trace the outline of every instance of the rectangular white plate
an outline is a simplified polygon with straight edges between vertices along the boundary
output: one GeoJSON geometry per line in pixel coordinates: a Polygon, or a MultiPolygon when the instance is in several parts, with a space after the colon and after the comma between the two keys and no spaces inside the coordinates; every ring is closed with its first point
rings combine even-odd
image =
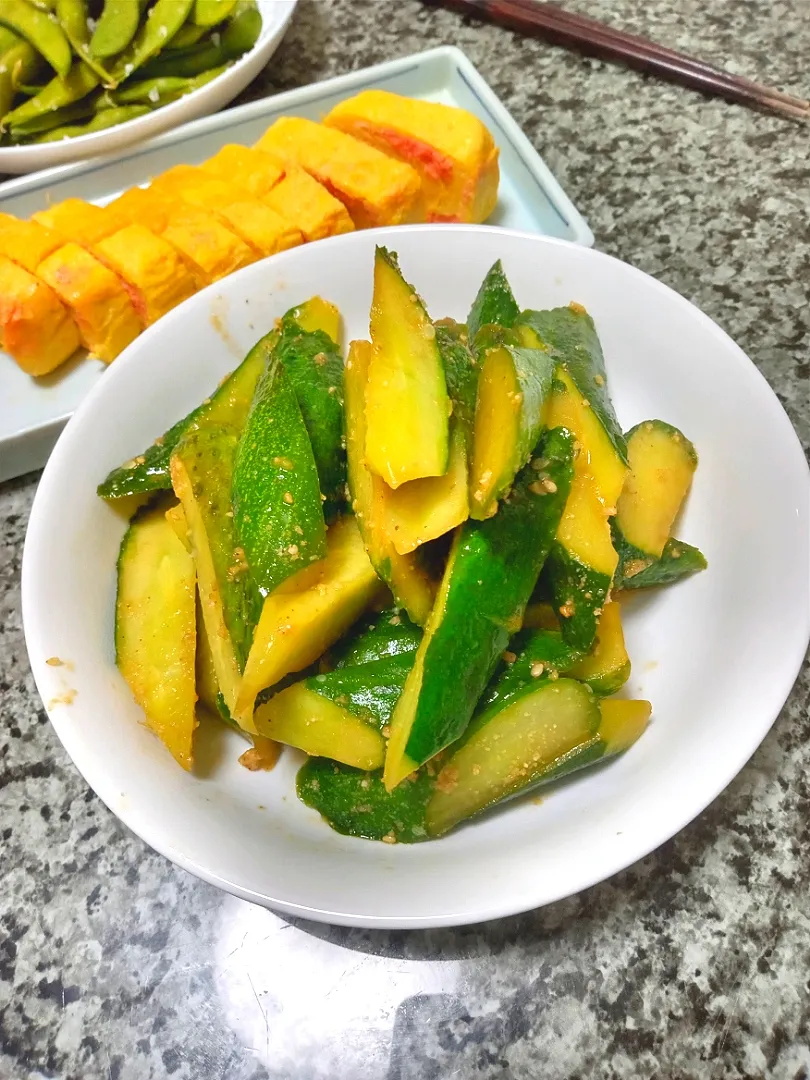
{"type": "MultiPolygon", "coordinates": [[[[592,246],[593,234],[522,131],[465,55],[455,47],[445,46],[231,109],[193,122],[116,155],[68,165],[0,184],[0,209],[24,218],[53,202],[74,196],[103,205],[130,186],[146,184],[153,176],[178,163],[200,164],[228,142],[253,144],[276,117],[285,113],[318,119],[338,101],[367,88],[384,88],[404,95],[463,107],[478,116],[491,132],[500,150],[501,179],[498,205],[488,224],[528,230],[592,246]]],[[[23,373],[9,357],[0,352],[0,482],[42,466],[70,415],[104,372],[103,363],[79,356],[50,376],[35,380],[23,373]]]]}

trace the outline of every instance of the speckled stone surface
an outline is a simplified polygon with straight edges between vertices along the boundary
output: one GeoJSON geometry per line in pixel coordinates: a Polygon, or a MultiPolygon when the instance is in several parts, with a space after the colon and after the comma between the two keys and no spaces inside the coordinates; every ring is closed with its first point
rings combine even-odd
{"type": "MultiPolygon", "coordinates": [[[[587,893],[526,916],[456,932],[378,933],[329,929],[286,920],[218,893],[149,851],[117,822],[86,787],[51,732],[28,671],[20,619],[19,573],[25,524],[37,480],[31,477],[0,487],[0,851],[0,1078],[78,1080],[450,1080],[632,1080],[806,1080],[810,1075],[810,688],[806,669],[777,724],[751,762],[701,818],[650,857],[587,893]]],[[[270,93],[443,42],[461,45],[502,97],[593,227],[599,247],[643,267],[692,299],[740,342],[776,390],[807,448],[810,441],[810,261],[808,129],[732,106],[407,1],[302,0],[287,40],[251,94],[270,93]]],[[[569,6],[805,94],[810,35],[807,0],[567,0],[569,6]]]]}

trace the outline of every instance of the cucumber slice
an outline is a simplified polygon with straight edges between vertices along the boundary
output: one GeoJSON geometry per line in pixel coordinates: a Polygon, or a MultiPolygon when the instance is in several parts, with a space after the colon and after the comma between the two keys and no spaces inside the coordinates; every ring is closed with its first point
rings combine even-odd
{"type": "Polygon", "coordinates": [[[218,686],[230,711],[235,705],[241,670],[247,658],[254,629],[261,611],[261,595],[250,573],[236,535],[231,499],[234,460],[240,435],[248,415],[255,388],[266,366],[272,344],[272,334],[257,343],[233,377],[198,411],[174,449],[170,464],[172,484],[184,510],[197,569],[204,624],[213,656],[218,686]]]}
{"type": "Polygon", "coordinates": [[[232,501],[236,537],[244,553],[250,575],[264,598],[303,566],[326,556],[326,529],[322,507],[319,478],[310,440],[297,398],[282,360],[284,335],[282,331],[281,339],[270,354],[268,365],[257,383],[252,405],[238,443],[234,464],[232,501]]]}
{"type": "Polygon", "coordinates": [[[534,334],[525,326],[521,336],[497,327],[486,327],[476,336],[475,353],[482,368],[478,383],[474,430],[474,444],[470,478],[470,517],[482,521],[496,513],[498,500],[509,490],[517,473],[526,462],[545,423],[545,407],[551,388],[556,360],[542,348],[533,348],[534,334]]]}
{"type": "Polygon", "coordinates": [[[296,784],[298,796],[305,804],[318,811],[335,831],[348,835],[374,840],[410,843],[427,839],[425,824],[425,810],[433,791],[433,780],[424,770],[417,773],[411,782],[401,785],[392,792],[386,791],[380,772],[368,773],[342,766],[323,758],[315,758],[308,761],[299,771],[296,784]]]}
{"type": "Polygon", "coordinates": [[[476,399],[480,368],[467,343],[467,332],[466,327],[451,320],[443,320],[435,325],[437,342],[444,366],[447,389],[453,405],[452,420],[460,426],[463,434],[468,461],[472,461],[476,399]]]}
{"type": "Polygon", "coordinates": [[[592,318],[581,305],[573,303],[568,306],[544,311],[524,311],[519,321],[533,327],[542,342],[555,352],[567,370],[583,398],[588,402],[620,460],[627,464],[627,447],[607,390],[607,375],[601,346],[592,318]]]}
{"type": "Polygon", "coordinates": [[[619,603],[610,601],[605,604],[599,619],[595,641],[590,653],[566,669],[566,674],[588,684],[597,695],[606,696],[617,692],[627,681],[631,672],[631,663],[626,648],[621,619],[621,609],[619,603]]]}
{"type": "Polygon", "coordinates": [[[237,722],[252,731],[254,702],[259,691],[273,686],[291,672],[299,671],[311,664],[342,636],[380,594],[381,585],[367,556],[354,518],[349,516],[338,520],[327,532],[327,558],[312,564],[284,582],[265,599],[232,713],[237,722]]]}
{"type": "Polygon", "coordinates": [[[534,683],[521,697],[491,706],[474,721],[463,741],[438,774],[430,763],[389,793],[379,772],[367,773],[321,758],[308,761],[297,774],[297,793],[306,804],[317,810],[334,830],[353,836],[389,842],[417,842],[444,834],[461,821],[503,800],[552,782],[627,750],[645,730],[652,707],[646,701],[606,700],[598,704],[587,687],[572,680],[543,680],[534,683]]]}
{"type": "Polygon", "coordinates": [[[463,431],[460,426],[451,421],[450,452],[447,472],[442,476],[413,480],[386,494],[387,514],[387,529],[395,549],[401,555],[407,555],[425,543],[443,536],[464,522],[469,515],[467,455],[463,431]]]}
{"type": "Polygon", "coordinates": [[[377,246],[375,253],[373,294],[370,324],[374,353],[369,369],[366,390],[367,426],[365,456],[368,467],[394,488],[405,482],[425,477],[444,475],[448,464],[448,419],[451,412],[441,357],[434,328],[420,298],[402,277],[395,254],[377,246]]]}
{"type": "Polygon", "coordinates": [[[499,259],[488,272],[471,307],[467,320],[470,342],[474,341],[479,331],[486,325],[495,324],[505,328],[511,328],[518,318],[520,311],[502,267],[502,263],[499,259]]]}
{"type": "Polygon", "coordinates": [[[379,731],[368,722],[330,699],[310,689],[308,680],[288,687],[257,708],[255,714],[255,726],[261,734],[278,742],[296,747],[313,757],[324,757],[364,770],[373,770],[381,767],[384,759],[385,743],[379,731]]]}
{"type": "Polygon", "coordinates": [[[707,560],[699,549],[675,538],[669,538],[660,559],[654,559],[628,544],[614,526],[614,542],[619,554],[620,562],[615,578],[615,587],[620,590],[664,586],[673,584],[685,576],[707,569],[707,560]]]}
{"type": "Polygon", "coordinates": [[[463,820],[507,798],[559,778],[628,748],[643,732],[652,709],[647,701],[617,701],[598,704],[589,688],[571,679],[544,680],[503,704],[495,704],[479,716],[470,727],[464,741],[442,768],[425,814],[425,824],[430,837],[441,835],[463,820]]]}
{"type": "Polygon", "coordinates": [[[212,396],[175,424],[139,455],[110,472],[97,489],[99,496],[108,499],[116,499],[157,490],[171,490],[170,460],[175,448],[187,430],[205,414],[211,413],[209,406],[229,408],[238,401],[245,405],[245,416],[249,409],[258,376],[256,362],[249,357],[224,380],[212,396]]]}
{"type": "Polygon", "coordinates": [[[345,504],[346,458],[344,443],[344,365],[338,344],[340,316],[336,308],[317,296],[292,310],[283,317],[276,351],[286,370],[296,395],[309,436],[322,491],[325,497],[324,512],[329,523],[345,504]]]}
{"type": "Polygon", "coordinates": [[[628,543],[654,558],[660,557],[670,536],[675,519],[689,490],[698,461],[694,446],[678,429],[660,420],[650,420],[636,426],[627,434],[627,441],[630,469],[617,505],[617,524],[628,543]]]}
{"type": "Polygon", "coordinates": [[[377,573],[389,586],[396,602],[404,608],[415,623],[422,625],[426,622],[433,602],[433,586],[413,554],[399,555],[387,529],[390,490],[382,479],[369,470],[365,461],[366,427],[365,392],[373,347],[368,341],[351,342],[345,374],[345,404],[349,486],[354,510],[368,556],[377,573]]]}
{"type": "Polygon", "coordinates": [[[561,619],[562,634],[567,643],[584,653],[591,649],[596,633],[599,617],[607,600],[618,559],[612,540],[607,512],[599,497],[593,479],[586,474],[578,473],[574,478],[563,515],[543,573],[543,580],[553,600],[554,607],[561,619]]]}
{"type": "Polygon", "coordinates": [[[335,670],[355,666],[386,658],[415,652],[422,637],[422,631],[403,613],[394,608],[389,608],[361,623],[358,627],[356,633],[342,643],[340,648],[332,651],[331,656],[335,670]]]}
{"type": "Polygon", "coordinates": [[[537,449],[551,484],[547,488],[537,482],[538,473],[530,464],[519,475],[509,499],[505,500],[497,516],[481,523],[469,521],[459,530],[416,660],[393,716],[385,769],[385,785],[390,791],[422,763],[462,735],[510,637],[522,624],[523,613],[549,549],[567,498],[573,472],[573,436],[559,429],[543,437],[537,449]]]}
{"type": "Polygon", "coordinates": [[[706,559],[698,549],[670,536],[672,527],[688,491],[697,465],[697,455],[693,445],[677,428],[657,419],[637,425],[627,434],[631,468],[619,501],[615,519],[611,522],[614,543],[620,560],[616,576],[616,588],[638,588],[669,584],[686,575],[706,568],[706,559]]]}
{"type": "Polygon", "coordinates": [[[619,455],[592,407],[564,367],[559,367],[555,373],[554,384],[549,406],[547,423],[549,427],[562,426],[574,433],[581,447],[576,460],[577,472],[590,478],[595,486],[598,495],[605,507],[614,512],[628,474],[628,467],[619,455]]]}
{"type": "Polygon", "coordinates": [[[192,765],[192,737],[196,726],[195,705],[196,580],[194,562],[165,515],[163,507],[136,516],[124,537],[119,554],[115,626],[116,663],[139,705],[143,708],[147,726],[155,732],[179,764],[188,771],[192,765]]]}

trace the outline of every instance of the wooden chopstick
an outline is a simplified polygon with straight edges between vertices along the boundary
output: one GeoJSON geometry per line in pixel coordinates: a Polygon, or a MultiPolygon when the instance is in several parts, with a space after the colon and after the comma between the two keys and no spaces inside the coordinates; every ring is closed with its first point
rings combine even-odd
{"type": "Polygon", "coordinates": [[[795,119],[810,120],[810,102],[733,74],[633,34],[615,29],[593,19],[567,11],[555,4],[533,0],[426,0],[437,6],[446,6],[473,16],[486,19],[524,33],[541,35],[555,42],[605,59],[618,60],[646,72],[658,75],[700,91],[746,105],[766,109],[795,119]]]}

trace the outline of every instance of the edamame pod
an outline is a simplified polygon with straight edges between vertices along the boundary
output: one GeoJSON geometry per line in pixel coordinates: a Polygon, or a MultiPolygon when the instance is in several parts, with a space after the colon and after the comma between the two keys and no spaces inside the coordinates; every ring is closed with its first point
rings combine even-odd
{"type": "Polygon", "coordinates": [[[261,16],[253,4],[241,4],[223,32],[218,43],[208,40],[186,50],[171,50],[158,57],[141,73],[147,77],[176,76],[189,78],[200,75],[209,70],[236,59],[253,47],[261,30],[261,16]]]}
{"type": "Polygon", "coordinates": [[[185,23],[191,9],[194,0],[156,0],[145,21],[141,26],[131,43],[118,59],[112,73],[112,83],[116,86],[163,49],[185,23]]]}
{"type": "Polygon", "coordinates": [[[0,121],[5,122],[5,117],[19,88],[19,84],[35,76],[41,62],[40,54],[26,41],[16,38],[16,44],[2,54],[0,58],[0,121]]]}
{"type": "Polygon", "coordinates": [[[100,81],[106,84],[109,80],[109,74],[101,64],[90,55],[88,45],[90,34],[88,23],[88,13],[87,0],[56,0],[56,12],[57,18],[65,33],[71,46],[78,57],[99,77],[100,81]]]}
{"type": "Polygon", "coordinates": [[[73,65],[66,78],[54,78],[35,96],[6,115],[3,122],[6,126],[17,127],[33,118],[79,101],[98,86],[99,78],[80,61],[73,65]]]}
{"type": "Polygon", "coordinates": [[[89,123],[82,125],[67,125],[56,129],[36,138],[33,142],[40,143],[55,142],[106,129],[136,118],[149,112],[149,107],[140,105],[131,105],[115,108],[108,108],[97,113],[89,123]]]}
{"type": "Polygon", "coordinates": [[[193,24],[199,27],[212,27],[224,21],[231,14],[238,0],[195,0],[193,12],[191,17],[193,24]]]}
{"type": "Polygon", "coordinates": [[[146,79],[126,84],[120,89],[107,96],[108,100],[116,105],[133,104],[151,104],[156,107],[174,100],[196,89],[220,74],[226,68],[220,67],[204,72],[195,78],[185,78],[173,76],[164,76],[151,79],[146,79]]]}
{"type": "Polygon", "coordinates": [[[11,49],[18,44],[21,39],[10,29],[4,26],[0,25],[0,57],[2,57],[11,49]]]}
{"type": "Polygon", "coordinates": [[[90,96],[77,103],[41,114],[11,128],[10,133],[13,142],[23,142],[28,140],[33,136],[45,133],[55,128],[92,116],[99,106],[99,102],[90,96]]]}
{"type": "Polygon", "coordinates": [[[92,56],[102,60],[118,55],[125,50],[137,33],[140,21],[140,6],[133,0],[105,0],[101,14],[90,41],[89,49],[92,56]]]}
{"type": "Polygon", "coordinates": [[[209,28],[204,26],[197,26],[192,23],[186,23],[178,32],[169,44],[168,50],[173,51],[179,49],[186,49],[199,43],[209,32],[209,28]]]}
{"type": "Polygon", "coordinates": [[[60,25],[51,19],[47,13],[22,0],[4,0],[0,5],[0,24],[16,32],[32,45],[61,77],[66,77],[70,71],[72,54],[69,42],[60,25]]]}
{"type": "Polygon", "coordinates": [[[56,11],[57,19],[71,43],[76,42],[85,45],[89,39],[88,12],[86,0],[56,0],[56,11]]]}

